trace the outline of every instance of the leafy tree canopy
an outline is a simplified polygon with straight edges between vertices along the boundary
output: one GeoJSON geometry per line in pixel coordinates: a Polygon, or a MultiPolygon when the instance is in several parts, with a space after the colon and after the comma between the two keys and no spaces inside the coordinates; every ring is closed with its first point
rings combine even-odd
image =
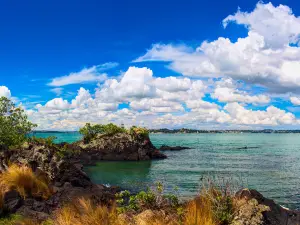
{"type": "Polygon", "coordinates": [[[143,138],[141,139],[149,138],[149,133],[147,129],[133,126],[128,130],[122,127],[120,127],[112,123],[111,123],[104,125],[100,124],[92,125],[88,123],[78,131],[83,135],[83,137],[85,142],[87,143],[93,139],[99,134],[106,135],[114,135],[118,133],[126,133],[130,134],[133,138],[143,138]]]}
{"type": "Polygon", "coordinates": [[[1,96],[0,101],[0,146],[4,146],[9,147],[16,146],[22,144],[26,140],[27,136],[32,130],[32,129],[37,126],[29,121],[28,122],[28,118],[23,109],[16,107],[14,103],[9,99],[1,96]]]}

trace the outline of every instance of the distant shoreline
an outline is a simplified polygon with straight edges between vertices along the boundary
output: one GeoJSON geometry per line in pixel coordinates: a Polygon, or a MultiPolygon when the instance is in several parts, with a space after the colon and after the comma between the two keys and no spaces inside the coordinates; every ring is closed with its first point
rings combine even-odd
{"type": "MultiPolygon", "coordinates": [[[[154,134],[164,133],[165,134],[186,134],[209,133],[300,133],[300,130],[274,130],[270,129],[258,130],[200,130],[188,129],[182,128],[184,129],[149,129],[149,133],[154,134]]],[[[31,133],[78,133],[78,131],[53,131],[41,130],[37,130],[31,133]]]]}

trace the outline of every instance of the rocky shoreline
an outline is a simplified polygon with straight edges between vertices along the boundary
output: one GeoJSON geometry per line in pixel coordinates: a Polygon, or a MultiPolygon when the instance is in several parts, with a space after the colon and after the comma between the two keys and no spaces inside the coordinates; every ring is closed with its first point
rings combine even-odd
{"type": "Polygon", "coordinates": [[[140,160],[163,159],[167,157],[159,152],[153,145],[149,139],[141,140],[135,140],[127,134],[117,134],[112,136],[100,136],[87,144],[81,141],[71,144],[64,143],[58,144],[49,144],[36,142],[32,143],[26,143],[20,148],[8,150],[3,147],[0,150],[0,172],[6,171],[9,164],[28,165],[36,175],[40,176],[42,175],[48,177],[51,182],[52,195],[46,201],[40,198],[29,198],[23,199],[15,190],[6,192],[4,196],[4,211],[1,213],[16,213],[26,217],[37,219],[39,221],[47,219],[54,210],[60,207],[65,203],[80,197],[85,197],[93,200],[95,204],[110,204],[119,188],[117,187],[107,187],[103,185],[94,184],[83,170],[84,165],[89,165],[101,160],[140,160]]]}
{"type": "MultiPolygon", "coordinates": [[[[15,190],[10,190],[5,193],[3,199],[3,206],[0,214],[10,214],[17,213],[27,218],[31,218],[37,221],[43,221],[49,218],[54,211],[76,198],[85,197],[92,200],[94,204],[111,205],[115,198],[115,194],[119,191],[119,187],[107,187],[103,185],[94,184],[83,170],[84,165],[90,165],[101,160],[144,160],[163,159],[167,157],[159,150],[182,150],[187,148],[178,146],[176,147],[165,146],[159,149],[155,148],[149,138],[143,139],[135,139],[127,134],[121,133],[111,136],[101,135],[88,143],[81,141],[71,144],[63,143],[59,144],[35,142],[26,142],[22,147],[8,150],[2,146],[0,150],[0,172],[4,172],[8,168],[9,164],[24,165],[29,166],[36,175],[47,177],[51,185],[51,196],[47,199],[29,196],[25,199],[15,190]]],[[[257,215],[262,215],[263,224],[276,225],[293,225],[300,224],[300,212],[286,209],[278,205],[273,201],[264,197],[258,192],[254,190],[243,189],[236,193],[236,198],[241,199],[245,199],[247,203],[241,207],[235,224],[256,224],[257,215]],[[260,209],[262,214],[257,214],[260,209]]]]}

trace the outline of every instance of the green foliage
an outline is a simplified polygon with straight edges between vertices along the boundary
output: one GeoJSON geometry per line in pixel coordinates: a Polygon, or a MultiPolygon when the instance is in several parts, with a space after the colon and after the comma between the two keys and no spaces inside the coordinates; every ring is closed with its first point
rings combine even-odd
{"type": "Polygon", "coordinates": [[[202,188],[202,192],[200,196],[207,198],[211,203],[212,210],[215,221],[218,221],[218,224],[223,225],[231,224],[234,218],[234,205],[233,203],[234,193],[231,189],[231,185],[227,181],[223,180],[223,184],[216,184],[216,181],[214,181],[209,179],[205,182],[207,182],[207,186],[202,188]]]}
{"type": "Polygon", "coordinates": [[[103,126],[99,124],[95,125],[91,125],[90,123],[86,123],[86,125],[79,130],[80,134],[82,134],[84,138],[84,141],[87,143],[97,136],[97,135],[102,133],[104,132],[103,130],[103,126]]]}
{"type": "Polygon", "coordinates": [[[12,101],[4,97],[0,97],[0,145],[3,145],[9,147],[21,145],[26,139],[28,135],[36,125],[28,121],[28,118],[23,109],[16,107],[12,101]]]}
{"type": "Polygon", "coordinates": [[[68,144],[63,144],[65,145],[59,144],[55,144],[54,141],[56,138],[57,137],[51,136],[44,138],[40,138],[33,136],[29,138],[28,137],[28,142],[35,144],[45,145],[46,146],[56,150],[55,152],[58,157],[63,158],[74,155],[74,154],[78,154],[80,151],[69,147],[68,144]]]}
{"type": "Polygon", "coordinates": [[[107,135],[114,135],[118,133],[125,133],[126,131],[126,129],[118,126],[112,123],[110,123],[106,125],[102,125],[104,134],[107,135]]]}
{"type": "Polygon", "coordinates": [[[78,131],[84,136],[84,140],[88,142],[92,140],[94,138],[99,134],[108,135],[114,135],[118,133],[125,133],[126,131],[125,129],[117,126],[117,125],[110,123],[106,125],[96,124],[98,125],[92,125],[89,123],[88,123],[78,131]]]}
{"type": "Polygon", "coordinates": [[[0,225],[14,225],[21,220],[22,220],[22,216],[16,214],[12,214],[12,215],[7,216],[3,218],[0,218],[0,225]]]}
{"type": "Polygon", "coordinates": [[[218,222],[222,225],[232,224],[231,223],[234,217],[234,210],[232,198],[233,197],[229,196],[220,194],[216,196],[215,195],[215,200],[213,203],[213,207],[214,215],[217,221],[220,221],[218,222]]]}
{"type": "Polygon", "coordinates": [[[126,131],[126,129],[118,126],[112,123],[111,123],[104,125],[100,124],[92,125],[89,123],[87,123],[84,127],[80,128],[79,132],[83,135],[84,141],[87,143],[91,141],[93,139],[98,135],[100,134],[105,135],[114,135],[118,133],[125,133],[126,131]]]}
{"type": "Polygon", "coordinates": [[[144,139],[149,138],[149,133],[148,129],[140,127],[132,126],[129,130],[129,134],[134,138],[140,139],[144,139]]]}
{"type": "Polygon", "coordinates": [[[42,144],[47,146],[52,147],[55,145],[54,142],[54,140],[57,138],[54,136],[50,136],[46,138],[40,138],[33,136],[29,138],[28,141],[32,143],[38,144],[42,144]]]}
{"type": "Polygon", "coordinates": [[[80,150],[78,150],[71,148],[66,144],[61,147],[55,146],[56,148],[56,155],[60,157],[61,158],[63,158],[73,156],[80,153],[80,150]]]}
{"type": "Polygon", "coordinates": [[[117,209],[119,213],[122,213],[130,211],[136,212],[140,212],[147,209],[154,209],[152,210],[161,209],[165,209],[169,208],[171,210],[175,211],[178,215],[183,213],[183,209],[180,205],[178,197],[175,193],[163,195],[164,189],[162,183],[158,182],[156,186],[155,190],[148,189],[147,191],[141,191],[135,195],[131,195],[130,191],[123,191],[117,194],[116,193],[117,202],[119,207],[117,209]]]}
{"type": "Polygon", "coordinates": [[[134,139],[148,139],[149,137],[149,131],[145,128],[144,128],[133,126],[128,130],[122,127],[120,127],[112,123],[111,123],[104,125],[100,124],[92,125],[88,122],[84,127],[80,128],[79,132],[83,135],[84,142],[87,143],[94,139],[97,135],[101,134],[102,135],[112,135],[110,136],[120,133],[127,133],[131,135],[134,139]]]}
{"type": "Polygon", "coordinates": [[[142,191],[135,195],[130,195],[130,191],[125,191],[118,194],[116,196],[118,200],[117,201],[120,207],[118,209],[119,212],[134,211],[139,211],[145,209],[151,208],[155,205],[155,201],[156,195],[150,190],[146,192],[142,191]]]}

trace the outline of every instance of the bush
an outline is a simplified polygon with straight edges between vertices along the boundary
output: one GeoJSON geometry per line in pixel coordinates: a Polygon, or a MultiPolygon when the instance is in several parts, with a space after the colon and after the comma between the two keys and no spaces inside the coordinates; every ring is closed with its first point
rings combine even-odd
{"type": "Polygon", "coordinates": [[[99,134],[103,133],[104,132],[103,130],[103,126],[99,124],[100,125],[91,125],[90,123],[86,123],[86,125],[79,130],[80,134],[82,134],[85,142],[89,142],[90,141],[94,138],[99,134]]]}
{"type": "Polygon", "coordinates": [[[134,212],[140,212],[144,210],[150,209],[154,210],[159,209],[166,209],[176,212],[180,207],[179,200],[177,195],[173,194],[163,194],[164,188],[162,184],[158,182],[154,190],[149,189],[146,191],[141,191],[135,195],[131,195],[129,191],[123,191],[116,194],[117,201],[118,205],[118,212],[125,212],[129,211],[134,212]]]}
{"type": "Polygon", "coordinates": [[[53,147],[55,145],[54,142],[54,141],[56,138],[55,136],[51,136],[44,138],[40,138],[33,136],[29,138],[28,137],[28,141],[35,144],[40,144],[45,145],[49,147],[53,147]]]}
{"type": "Polygon", "coordinates": [[[100,124],[94,125],[89,124],[91,123],[87,123],[84,127],[80,128],[79,132],[83,135],[84,141],[87,143],[91,141],[93,139],[98,135],[100,134],[107,135],[114,135],[118,133],[125,133],[126,131],[126,129],[118,126],[114,124],[110,123],[105,125],[100,124]]]}
{"type": "Polygon", "coordinates": [[[12,164],[5,172],[0,175],[0,185],[2,189],[5,189],[5,191],[11,190],[15,190],[24,198],[32,196],[35,197],[42,197],[46,199],[49,197],[51,193],[48,185],[46,181],[35,176],[35,175],[29,167],[25,166],[19,166],[12,164]]]}
{"type": "Polygon", "coordinates": [[[140,127],[132,126],[129,130],[129,134],[134,138],[141,139],[145,139],[149,138],[149,133],[148,129],[140,127]]]}
{"type": "Polygon", "coordinates": [[[114,135],[118,133],[125,133],[126,131],[126,129],[118,126],[112,123],[108,123],[110,124],[102,125],[103,133],[106,135],[114,135]]]}
{"type": "Polygon", "coordinates": [[[0,97],[0,145],[6,146],[8,147],[21,145],[26,139],[28,135],[36,125],[28,121],[27,115],[25,114],[24,110],[19,107],[16,107],[12,102],[12,101],[4,97],[0,97]]]}
{"type": "Polygon", "coordinates": [[[110,136],[120,133],[128,133],[132,137],[135,139],[145,139],[149,138],[149,131],[145,128],[144,128],[133,126],[128,130],[122,127],[120,127],[112,123],[111,123],[104,125],[100,124],[94,125],[89,124],[91,123],[87,123],[84,127],[80,128],[79,132],[83,135],[84,142],[87,143],[89,142],[100,134],[105,135],[112,135],[110,136]]]}

